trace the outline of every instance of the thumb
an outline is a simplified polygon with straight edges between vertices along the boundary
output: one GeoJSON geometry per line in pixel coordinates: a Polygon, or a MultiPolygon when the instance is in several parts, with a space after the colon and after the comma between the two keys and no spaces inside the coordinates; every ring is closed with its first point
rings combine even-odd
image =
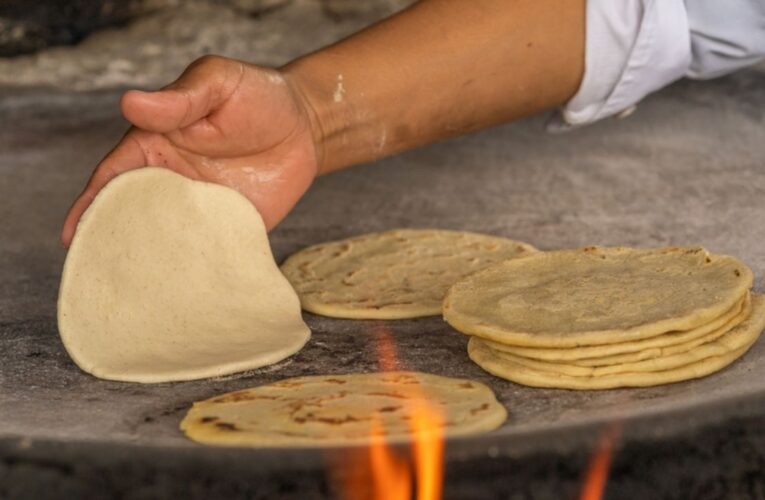
{"type": "Polygon", "coordinates": [[[125,118],[136,127],[152,132],[165,133],[184,128],[213,113],[223,105],[238,87],[244,72],[244,66],[241,62],[214,56],[205,56],[191,64],[177,80],[163,89],[155,92],[145,92],[131,89],[122,96],[121,109],[125,118]]]}

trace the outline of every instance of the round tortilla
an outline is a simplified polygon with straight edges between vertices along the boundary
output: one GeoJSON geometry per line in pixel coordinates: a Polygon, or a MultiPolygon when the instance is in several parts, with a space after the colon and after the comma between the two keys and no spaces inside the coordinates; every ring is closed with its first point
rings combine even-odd
{"type": "MultiPolygon", "coordinates": [[[[715,339],[692,348],[675,353],[667,353],[663,355],[640,361],[590,367],[573,364],[542,361],[513,355],[505,352],[495,351],[499,357],[533,369],[574,376],[593,377],[621,373],[662,371],[693,363],[710,357],[721,356],[749,345],[759,336],[760,332],[746,329],[729,328],[715,339]]],[[[765,310],[765,299],[761,296],[755,296],[753,308],[760,314],[765,310]]],[[[473,337],[470,342],[483,342],[473,337]]]]}
{"type": "Polygon", "coordinates": [[[466,232],[424,229],[401,229],[385,232],[368,234],[344,240],[324,243],[309,247],[290,256],[282,265],[282,271],[295,288],[306,311],[330,317],[364,319],[403,319],[441,314],[443,298],[449,287],[462,278],[504,260],[528,255],[537,252],[531,245],[503,238],[466,232]]]}
{"type": "Polygon", "coordinates": [[[711,341],[725,333],[746,319],[751,314],[751,304],[750,295],[748,292],[743,299],[723,315],[707,324],[687,331],[675,331],[653,337],[622,343],[566,348],[538,348],[506,345],[488,340],[484,340],[489,347],[498,352],[505,352],[527,358],[587,366],[597,366],[644,360],[670,353],[684,352],[698,345],[711,341]]]}
{"type": "Polygon", "coordinates": [[[380,373],[312,376],[288,379],[262,386],[230,393],[195,403],[179,426],[190,439],[207,444],[261,447],[300,447],[368,445],[373,427],[389,442],[407,441],[411,436],[411,424],[414,413],[428,407],[440,416],[442,433],[447,437],[487,432],[500,426],[506,420],[507,412],[487,386],[471,380],[450,378],[417,372],[384,372],[380,373]]]}
{"type": "MultiPolygon", "coordinates": [[[[704,335],[685,342],[649,349],[643,351],[621,354],[599,358],[591,358],[576,360],[573,364],[584,366],[596,366],[619,365],[687,352],[697,347],[715,340],[726,334],[750,316],[752,310],[751,301],[748,294],[747,299],[740,313],[726,323],[721,327],[704,335]]],[[[676,336],[675,332],[667,335],[676,336]]]]}
{"type": "Polygon", "coordinates": [[[653,371],[632,371],[621,373],[608,373],[600,375],[572,375],[540,368],[526,363],[522,364],[491,349],[479,339],[472,338],[468,346],[469,357],[485,370],[499,377],[527,386],[586,390],[625,387],[643,387],[670,383],[703,377],[724,368],[744,354],[757,339],[765,327],[765,303],[760,295],[753,302],[752,313],[750,317],[719,339],[709,344],[712,348],[703,350],[708,357],[692,360],[695,357],[686,357],[690,362],[672,368],[653,371]]]}
{"type": "Polygon", "coordinates": [[[505,344],[539,347],[572,347],[621,343],[655,336],[677,330],[689,330],[708,323],[721,316],[743,298],[752,284],[752,271],[734,257],[710,254],[701,248],[631,249],[630,248],[590,248],[541,253],[523,259],[506,261],[461,280],[450,289],[444,301],[444,318],[459,331],[505,344]]]}
{"type": "Polygon", "coordinates": [[[263,221],[253,205],[238,192],[222,186],[191,180],[163,168],[143,168],[120,175],[103,188],[81,219],[64,266],[58,300],[58,322],[61,339],[72,358],[84,371],[105,379],[147,383],[194,379],[223,375],[275,363],[297,352],[307,341],[311,332],[302,320],[298,298],[274,262],[263,221]]]}

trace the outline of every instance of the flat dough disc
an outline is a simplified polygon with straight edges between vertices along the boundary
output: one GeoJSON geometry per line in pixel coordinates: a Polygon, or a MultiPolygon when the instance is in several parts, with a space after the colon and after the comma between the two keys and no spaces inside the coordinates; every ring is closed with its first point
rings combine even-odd
{"type": "Polygon", "coordinates": [[[58,300],[58,326],[63,343],[74,361],[85,371],[105,379],[147,383],[194,379],[222,375],[275,363],[300,350],[311,334],[301,317],[299,300],[274,262],[263,221],[253,205],[238,192],[222,186],[191,180],[162,168],[143,168],[123,174],[112,180],[99,194],[82,217],[65,262],[58,300]]]}
{"type": "Polygon", "coordinates": [[[702,359],[687,358],[690,362],[673,368],[642,372],[636,371],[598,375],[586,375],[578,376],[546,370],[519,363],[494,351],[479,339],[472,338],[468,346],[469,357],[485,370],[497,376],[520,384],[537,387],[560,388],[585,390],[624,387],[640,387],[658,385],[703,377],[724,368],[744,354],[757,339],[765,327],[765,302],[762,296],[756,296],[753,300],[752,315],[719,339],[707,345],[703,352],[709,356],[702,359]]]}
{"type": "Polygon", "coordinates": [[[311,246],[292,255],[282,264],[282,270],[299,295],[304,309],[313,313],[331,317],[365,319],[401,319],[441,314],[444,295],[451,285],[468,275],[504,260],[536,253],[535,249],[527,244],[503,238],[467,232],[440,230],[415,230],[401,229],[380,233],[372,233],[348,239],[311,246]]]}
{"type": "Polygon", "coordinates": [[[743,299],[723,315],[707,324],[687,331],[674,331],[640,340],[611,344],[565,348],[520,347],[503,344],[484,339],[487,345],[496,351],[509,353],[527,358],[589,366],[597,366],[644,360],[662,355],[662,354],[684,352],[698,345],[711,341],[725,333],[748,317],[751,312],[750,294],[748,292],[743,299]]]}
{"type": "Polygon", "coordinates": [[[703,248],[634,249],[589,247],[585,249],[540,253],[523,259],[506,261],[461,280],[450,289],[444,301],[444,318],[459,331],[505,344],[540,347],[572,347],[618,343],[652,337],[672,331],[694,329],[721,316],[743,298],[752,284],[752,271],[734,257],[708,254],[703,248]]]}
{"type": "Polygon", "coordinates": [[[382,373],[312,376],[288,379],[267,385],[226,394],[195,403],[179,426],[190,439],[207,444],[264,447],[297,447],[368,445],[375,419],[387,442],[407,441],[411,435],[410,425],[413,412],[422,408],[423,399],[430,402],[443,420],[441,428],[446,437],[487,432],[501,426],[508,414],[489,388],[478,382],[415,372],[384,372],[382,373]]]}

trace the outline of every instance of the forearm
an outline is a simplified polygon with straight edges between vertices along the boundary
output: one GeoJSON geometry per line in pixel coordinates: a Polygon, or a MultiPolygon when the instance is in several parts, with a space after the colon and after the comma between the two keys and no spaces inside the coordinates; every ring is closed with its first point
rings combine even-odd
{"type": "Polygon", "coordinates": [[[334,45],[294,61],[283,68],[288,79],[307,105],[313,124],[320,170],[324,173],[535,113],[564,103],[576,92],[583,73],[585,0],[424,0],[407,10],[334,45]]]}

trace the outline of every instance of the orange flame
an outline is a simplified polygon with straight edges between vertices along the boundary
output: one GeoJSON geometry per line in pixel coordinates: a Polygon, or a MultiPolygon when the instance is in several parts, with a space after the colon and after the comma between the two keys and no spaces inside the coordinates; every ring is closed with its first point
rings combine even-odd
{"type": "Polygon", "coordinates": [[[443,420],[440,414],[426,403],[422,403],[413,413],[412,424],[412,430],[415,437],[413,448],[417,481],[417,500],[438,500],[442,497],[444,444],[443,427],[443,420]]]}
{"type": "Polygon", "coordinates": [[[613,448],[621,433],[621,425],[615,422],[604,429],[600,436],[599,442],[595,451],[590,461],[585,479],[580,496],[580,500],[601,500],[604,494],[606,485],[613,456],[613,448]]]}
{"type": "Polygon", "coordinates": [[[370,468],[372,479],[372,499],[409,500],[411,497],[412,476],[408,461],[404,458],[397,456],[387,445],[383,437],[383,428],[379,418],[375,418],[373,423],[371,441],[369,452],[370,468]]]}
{"type": "MultiPolygon", "coordinates": [[[[340,468],[348,471],[343,480],[339,482],[341,498],[348,500],[413,500],[440,500],[442,495],[444,440],[442,428],[443,418],[434,406],[428,402],[424,394],[414,394],[415,403],[411,413],[410,426],[413,442],[408,454],[400,453],[385,441],[385,430],[380,415],[374,416],[370,432],[370,446],[366,451],[346,455],[339,463],[335,462],[333,472],[340,468]]],[[[375,329],[379,366],[382,371],[392,371],[400,369],[395,345],[389,331],[379,324],[375,329]]]]}

